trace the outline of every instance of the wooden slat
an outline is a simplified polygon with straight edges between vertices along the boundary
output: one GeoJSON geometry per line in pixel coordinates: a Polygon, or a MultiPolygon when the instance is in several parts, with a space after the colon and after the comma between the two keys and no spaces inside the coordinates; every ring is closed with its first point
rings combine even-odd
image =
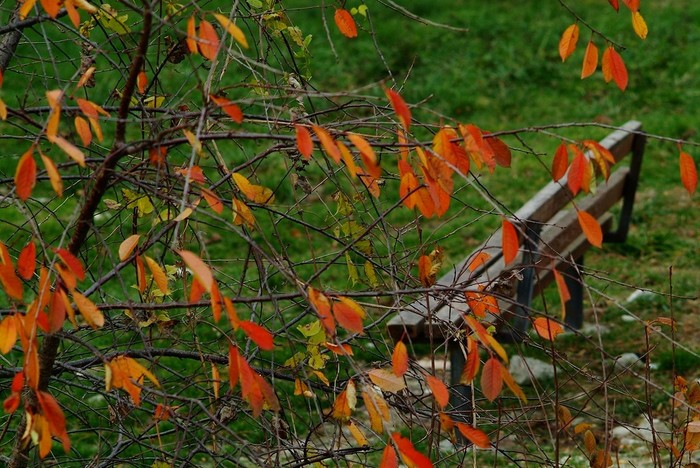
{"type": "MultiPolygon", "coordinates": [[[[426,318],[430,310],[437,311],[443,310],[450,300],[450,293],[431,294],[426,298],[422,298],[408,305],[388,322],[388,330],[393,339],[397,340],[406,335],[411,338],[419,338],[433,330],[430,326],[426,327],[426,318]],[[430,308],[426,307],[429,302],[430,308]]],[[[566,176],[558,181],[549,183],[515,213],[514,220],[528,220],[545,224],[572,200],[572,196],[567,186],[566,176]]],[[[461,285],[474,284],[474,279],[484,277],[488,279],[495,278],[497,266],[501,258],[501,233],[499,228],[490,238],[474,251],[474,253],[485,251],[491,255],[490,260],[482,267],[473,272],[469,271],[467,266],[474,254],[466,258],[437,281],[435,285],[447,288],[456,288],[461,285]]],[[[618,162],[630,152],[636,132],[641,130],[641,123],[631,120],[618,130],[612,133],[599,143],[610,151],[618,162]]],[[[587,203],[588,199],[581,201],[583,209],[596,216],[608,209],[596,205],[598,198],[587,203]]],[[[438,318],[450,320],[450,315],[443,312],[438,318]]]]}

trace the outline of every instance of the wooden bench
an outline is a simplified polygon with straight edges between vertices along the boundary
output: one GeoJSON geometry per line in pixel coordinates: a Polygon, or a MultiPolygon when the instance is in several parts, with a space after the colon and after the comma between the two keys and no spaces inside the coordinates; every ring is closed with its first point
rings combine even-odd
{"type": "MultiPolygon", "coordinates": [[[[530,324],[529,312],[533,296],[553,281],[553,267],[563,274],[572,298],[566,303],[566,325],[577,330],[583,323],[583,255],[591,246],[587,241],[578,222],[576,210],[568,206],[573,197],[565,178],[549,183],[509,218],[521,234],[520,250],[516,259],[506,266],[502,257],[501,236],[500,229],[470,255],[436,282],[435,292],[422,297],[404,308],[388,322],[388,330],[394,341],[405,340],[413,343],[430,342],[434,348],[446,342],[450,353],[451,403],[453,414],[466,413],[471,399],[471,388],[459,384],[465,357],[460,341],[463,336],[463,315],[469,311],[464,291],[476,291],[480,288],[498,298],[501,321],[511,318],[508,328],[499,323],[499,341],[523,339],[530,324]],[[490,256],[486,263],[470,272],[468,265],[479,252],[485,252],[490,256]]],[[[613,166],[608,182],[600,182],[594,194],[576,198],[576,206],[596,217],[604,232],[604,242],[623,242],[627,236],[645,144],[640,122],[630,121],[603,139],[600,144],[609,150],[617,163],[631,152],[633,161],[626,167],[613,166]],[[611,209],[619,201],[623,202],[615,231],[611,209]]],[[[499,317],[489,314],[486,319],[493,322],[499,317]]]]}

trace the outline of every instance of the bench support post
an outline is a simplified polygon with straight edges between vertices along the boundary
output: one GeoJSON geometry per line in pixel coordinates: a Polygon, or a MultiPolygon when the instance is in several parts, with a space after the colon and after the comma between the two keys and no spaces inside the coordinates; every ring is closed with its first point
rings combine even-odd
{"type": "MultiPolygon", "coordinates": [[[[470,423],[471,416],[472,386],[460,383],[461,377],[465,363],[465,358],[463,348],[457,340],[450,340],[449,344],[450,364],[450,417],[457,422],[470,423]]],[[[458,431],[457,437],[461,444],[466,443],[458,431]]]]}
{"type": "Polygon", "coordinates": [[[579,330],[583,324],[583,304],[584,294],[583,279],[581,274],[583,266],[583,256],[574,261],[574,263],[566,267],[562,273],[571,298],[565,303],[565,324],[571,329],[579,330]]]}
{"type": "Polygon", "coordinates": [[[626,240],[631,220],[634,202],[639,179],[646,142],[646,135],[640,133],[636,134],[632,143],[632,159],[630,165],[630,171],[626,178],[623,195],[623,202],[617,228],[614,232],[607,233],[604,238],[604,242],[621,243],[626,240]]]}
{"type": "Polygon", "coordinates": [[[522,342],[530,325],[529,310],[531,306],[533,296],[535,280],[535,264],[538,259],[538,246],[540,238],[541,225],[530,222],[526,222],[524,226],[524,241],[522,259],[522,263],[525,267],[522,280],[518,281],[517,294],[517,302],[513,324],[513,337],[515,342],[522,342]]]}

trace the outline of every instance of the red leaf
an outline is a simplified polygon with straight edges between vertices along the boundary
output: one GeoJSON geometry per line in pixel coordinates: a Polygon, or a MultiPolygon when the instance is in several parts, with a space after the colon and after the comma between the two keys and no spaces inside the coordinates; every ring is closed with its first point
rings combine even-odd
{"type": "Polygon", "coordinates": [[[307,292],[309,298],[309,302],[313,305],[321,322],[330,336],[334,336],[336,332],[336,328],[335,321],[332,315],[330,302],[326,296],[312,287],[308,287],[307,292]]]}
{"type": "Polygon", "coordinates": [[[21,399],[21,395],[17,392],[12,392],[9,397],[4,400],[3,405],[3,409],[5,413],[10,414],[14,412],[19,406],[21,399]]]}
{"type": "Polygon", "coordinates": [[[231,389],[235,388],[238,383],[239,379],[238,351],[236,347],[229,344],[229,381],[231,389]]]}
{"type": "Polygon", "coordinates": [[[242,329],[247,336],[262,349],[268,351],[272,350],[274,348],[273,337],[272,333],[265,328],[255,323],[245,320],[238,322],[238,326],[242,329]]]}
{"type": "Polygon", "coordinates": [[[33,241],[30,241],[22,250],[18,256],[17,265],[17,269],[19,274],[23,279],[28,280],[32,277],[36,267],[36,247],[33,241]]]}
{"type": "Polygon", "coordinates": [[[459,422],[455,422],[460,433],[470,441],[477,447],[482,449],[486,449],[490,448],[490,441],[487,435],[482,431],[467,424],[459,422]]]}
{"type": "Polygon", "coordinates": [[[594,73],[597,68],[598,60],[598,49],[595,45],[592,40],[588,43],[584,57],[582,66],[581,79],[585,79],[594,73]]]}
{"type": "Polygon", "coordinates": [[[559,55],[564,62],[568,57],[572,55],[576,47],[579,36],[579,26],[575,23],[566,28],[561,37],[559,43],[559,55]]]}
{"type": "Polygon", "coordinates": [[[394,111],[398,117],[406,131],[409,131],[411,123],[411,113],[409,108],[406,104],[402,97],[395,91],[389,88],[385,88],[385,93],[390,101],[394,111]]]}
{"type": "Polygon", "coordinates": [[[48,422],[51,434],[60,438],[62,442],[64,450],[69,453],[70,449],[70,441],[66,430],[65,417],[60,407],[55,399],[48,392],[39,391],[37,394],[37,398],[43,414],[48,422]]]}
{"type": "Polygon", "coordinates": [[[599,248],[602,248],[603,234],[601,227],[595,217],[584,211],[578,211],[578,220],[584,234],[590,244],[599,248]]]}
{"type": "Polygon", "coordinates": [[[219,38],[211,24],[205,20],[201,20],[199,27],[199,48],[201,55],[210,60],[214,60],[216,56],[219,46],[219,38]]]}
{"type": "Polygon", "coordinates": [[[407,465],[419,468],[431,468],[433,465],[429,458],[416,450],[410,440],[404,437],[400,433],[396,432],[391,435],[391,437],[398,448],[401,456],[407,465]]]}
{"type": "Polygon", "coordinates": [[[471,384],[479,370],[480,364],[478,345],[472,338],[468,337],[467,340],[468,345],[466,362],[460,378],[460,383],[465,384],[471,384]]]}
{"type": "Polygon", "coordinates": [[[37,167],[33,155],[33,146],[21,156],[16,168],[15,179],[16,192],[17,196],[20,200],[25,201],[30,197],[36,182],[36,171],[37,167]]]}
{"type": "Polygon", "coordinates": [[[492,357],[487,360],[483,367],[481,379],[481,386],[484,396],[490,401],[494,401],[498,396],[502,390],[503,382],[501,372],[501,363],[496,357],[492,357]]]}
{"type": "Polygon", "coordinates": [[[342,34],[349,38],[355,38],[358,34],[356,25],[352,16],[347,10],[343,9],[336,9],[334,16],[334,20],[338,28],[342,34]]]}
{"type": "Polygon", "coordinates": [[[398,468],[398,458],[395,450],[391,444],[387,444],[384,449],[380,463],[378,468],[398,468]]]}
{"type": "Polygon", "coordinates": [[[608,82],[612,79],[623,92],[626,88],[628,83],[628,73],[626,67],[622,58],[616,50],[610,45],[603,54],[602,63],[603,74],[606,82],[608,82]]]}
{"type": "Polygon", "coordinates": [[[567,178],[567,183],[573,195],[575,195],[582,189],[586,166],[588,161],[583,152],[577,147],[572,145],[571,147],[574,151],[576,155],[573,160],[570,167],[567,178]]]}
{"type": "Polygon", "coordinates": [[[148,79],[146,74],[143,70],[138,74],[137,79],[137,85],[139,92],[139,93],[144,94],[146,90],[148,83],[148,79]]]}
{"type": "Polygon", "coordinates": [[[81,281],[85,279],[85,272],[81,262],[72,254],[66,249],[59,248],[53,250],[58,255],[61,260],[76,277],[81,281]]]}
{"type": "Polygon", "coordinates": [[[502,167],[510,167],[511,165],[512,155],[510,149],[503,141],[496,137],[492,137],[485,134],[484,139],[485,143],[489,145],[493,152],[495,158],[496,164],[502,167]]]}
{"type": "Polygon", "coordinates": [[[449,393],[447,388],[441,380],[434,376],[430,375],[425,375],[426,382],[430,388],[434,398],[440,409],[442,410],[446,407],[449,402],[449,393]]]}
{"type": "Polygon", "coordinates": [[[619,1],[617,0],[608,0],[611,6],[617,11],[619,11],[619,1]]]}
{"type": "Polygon", "coordinates": [[[507,265],[513,261],[517,256],[519,248],[518,234],[514,226],[507,219],[503,219],[502,226],[502,248],[505,264],[507,265]]]}
{"type": "Polygon", "coordinates": [[[340,301],[333,303],[332,308],[333,313],[339,325],[349,331],[361,334],[364,328],[363,326],[364,310],[355,302],[350,299],[343,297],[339,297],[340,301]]]}
{"type": "Polygon", "coordinates": [[[402,341],[396,342],[395,348],[392,355],[392,367],[393,371],[396,376],[400,377],[404,375],[408,369],[408,354],[406,345],[402,341]]]}
{"type": "Polygon", "coordinates": [[[297,148],[300,153],[304,158],[308,160],[311,156],[313,152],[314,148],[313,142],[311,138],[311,135],[307,128],[300,125],[295,125],[296,138],[296,142],[297,148]]]}
{"type": "Polygon", "coordinates": [[[564,332],[562,326],[558,323],[548,318],[544,317],[539,317],[533,321],[533,325],[537,333],[543,338],[547,340],[552,341],[556,338],[556,336],[564,332]]]}
{"type": "Polygon", "coordinates": [[[432,271],[432,261],[430,257],[426,255],[421,255],[418,265],[419,267],[419,279],[422,285],[427,288],[433,285],[435,281],[435,275],[432,271]]]}
{"type": "Polygon", "coordinates": [[[695,192],[698,182],[697,168],[691,155],[681,150],[679,159],[680,173],[681,181],[688,192],[691,196],[695,192]]]}
{"type": "Polygon", "coordinates": [[[628,8],[633,12],[635,12],[639,10],[640,4],[640,0],[623,0],[623,1],[628,8]]]}
{"type": "Polygon", "coordinates": [[[244,117],[243,113],[238,105],[223,97],[219,97],[214,95],[210,95],[210,99],[219,107],[235,122],[239,124],[243,122],[244,117]]]}
{"type": "Polygon", "coordinates": [[[552,163],[551,173],[553,181],[557,181],[563,177],[566,173],[568,167],[569,161],[567,146],[566,144],[562,142],[557,149],[552,163]]]}

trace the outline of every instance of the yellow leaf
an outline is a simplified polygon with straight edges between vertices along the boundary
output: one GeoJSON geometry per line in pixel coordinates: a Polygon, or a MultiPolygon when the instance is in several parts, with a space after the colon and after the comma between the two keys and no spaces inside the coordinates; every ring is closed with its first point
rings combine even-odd
{"type": "Polygon", "coordinates": [[[162,269],[156,261],[147,256],[144,256],[146,263],[150,270],[153,276],[154,281],[160,290],[164,295],[168,295],[168,289],[167,285],[168,283],[166,275],[162,269]]]}
{"type": "Polygon", "coordinates": [[[236,184],[243,194],[250,200],[255,203],[262,204],[271,204],[274,200],[274,194],[269,188],[259,185],[251,184],[248,179],[239,173],[233,173],[232,176],[236,184]]]}
{"type": "Polygon", "coordinates": [[[1,98],[0,100],[0,119],[4,120],[3,121],[7,119],[7,108],[5,103],[1,98]]]}
{"type": "Polygon", "coordinates": [[[83,153],[74,145],[61,137],[55,137],[52,142],[55,144],[80,166],[82,167],[86,167],[85,158],[83,153]]]}
{"type": "Polygon", "coordinates": [[[21,20],[25,19],[27,15],[33,8],[36,2],[36,0],[24,0],[19,9],[18,14],[19,19],[21,20]]]}
{"type": "Polygon", "coordinates": [[[231,21],[226,16],[216,13],[214,13],[215,18],[228,33],[232,36],[235,41],[239,43],[242,47],[247,48],[249,47],[245,36],[242,30],[231,21]]]}
{"type": "Polygon", "coordinates": [[[188,141],[194,150],[196,154],[201,155],[202,153],[202,145],[200,141],[194,133],[189,130],[185,129],[183,132],[188,141]]]}
{"type": "Polygon", "coordinates": [[[348,427],[351,434],[359,446],[370,446],[366,438],[360,429],[356,426],[354,422],[351,422],[348,427]]]}
{"type": "Polygon", "coordinates": [[[104,316],[94,303],[90,299],[75,291],[73,291],[72,296],[81,314],[88,324],[90,326],[94,329],[101,328],[104,324],[104,316]]]}
{"type": "Polygon", "coordinates": [[[125,261],[131,254],[137,245],[141,235],[134,234],[123,241],[120,245],[118,253],[120,261],[125,261]]]}
{"type": "Polygon", "coordinates": [[[648,32],[648,28],[646,23],[642,15],[637,11],[632,11],[632,20],[633,28],[636,34],[642,39],[646,39],[648,32]]]}

